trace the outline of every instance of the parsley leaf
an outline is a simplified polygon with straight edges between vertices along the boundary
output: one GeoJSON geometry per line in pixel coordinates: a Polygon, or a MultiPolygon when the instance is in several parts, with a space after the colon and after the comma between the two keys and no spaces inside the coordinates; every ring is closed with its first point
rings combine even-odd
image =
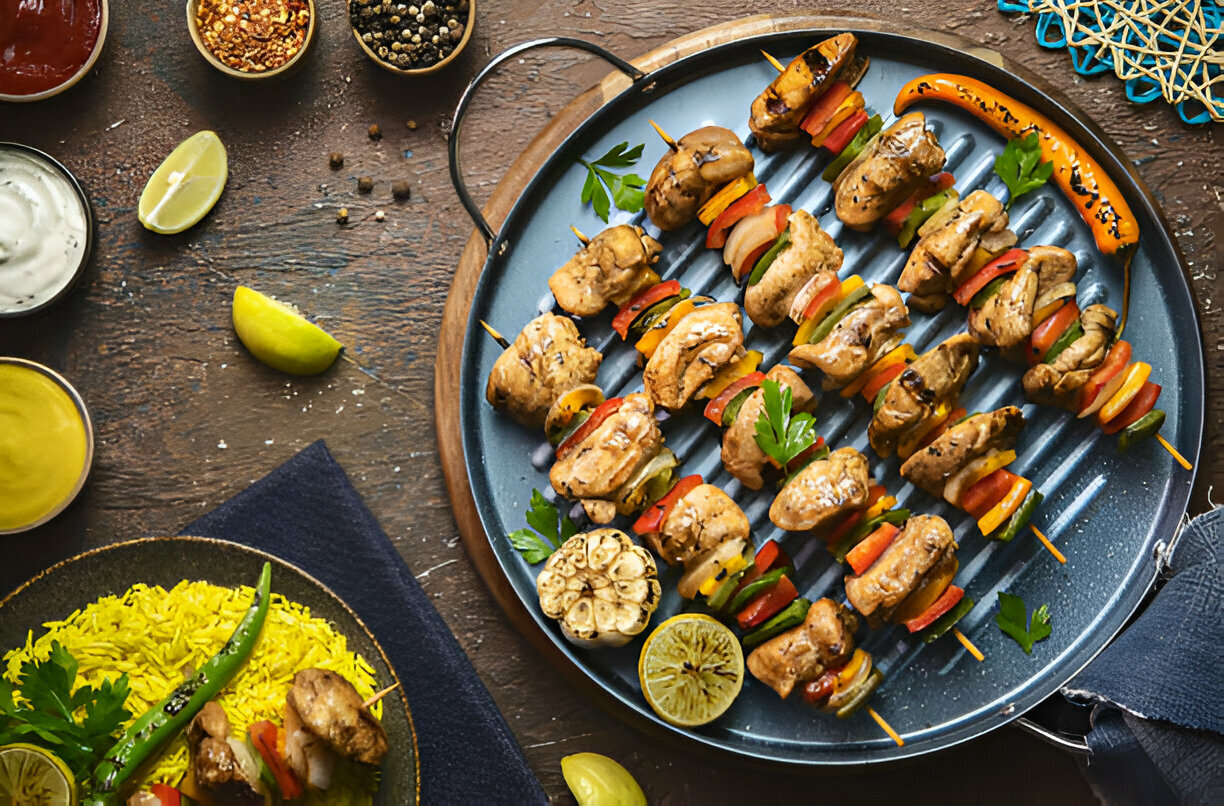
{"type": "Polygon", "coordinates": [[[1009,141],[994,163],[994,172],[1002,179],[1009,189],[1009,197],[1007,205],[1008,209],[1017,198],[1044,185],[1052,175],[1054,164],[1040,160],[1042,155],[1038,133],[1034,130],[1022,139],[1014,139],[1009,141]]]}
{"type": "Polygon", "coordinates": [[[530,505],[525,517],[527,523],[531,528],[518,529],[508,535],[512,545],[529,564],[537,564],[545,559],[577,532],[577,527],[567,515],[561,515],[557,507],[548,501],[539,490],[533,489],[530,505]]]}
{"type": "Polygon", "coordinates": [[[126,674],[113,681],[106,679],[97,687],[82,686],[73,690],[78,665],[71,652],[55,641],[47,661],[29,661],[22,665],[16,685],[0,677],[0,746],[19,740],[50,749],[65,762],[79,781],[84,781],[114,742],[119,729],[132,716],[124,705],[130,691],[126,674]],[[79,722],[76,715],[83,711],[84,717],[79,722]]]}
{"type": "Polygon", "coordinates": [[[644,148],[644,144],[639,144],[630,149],[627,141],[615,146],[601,157],[591,162],[581,159],[576,160],[588,169],[581,193],[581,204],[591,204],[599,218],[607,224],[611,205],[628,212],[640,211],[644,204],[644,189],[646,181],[636,174],[631,173],[620,176],[610,170],[628,168],[636,164],[644,148]]]}
{"type": "Polygon", "coordinates": [[[1043,604],[1034,611],[1030,622],[1022,597],[1000,591],[998,595],[1000,610],[995,619],[1001,630],[1016,641],[1027,654],[1031,654],[1032,648],[1035,643],[1048,637],[1051,632],[1051,620],[1048,604],[1043,604]]]}
{"type": "Polygon", "coordinates": [[[766,379],[762,384],[764,406],[755,425],[755,442],[789,477],[791,462],[816,442],[815,418],[809,413],[792,414],[793,397],[792,390],[771,379],[766,379]]]}

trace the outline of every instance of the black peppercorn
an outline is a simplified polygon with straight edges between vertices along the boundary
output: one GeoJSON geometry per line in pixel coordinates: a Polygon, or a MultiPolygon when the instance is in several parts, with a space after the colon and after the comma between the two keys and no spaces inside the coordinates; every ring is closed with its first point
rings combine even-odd
{"type": "Polygon", "coordinates": [[[392,193],[395,199],[400,200],[405,200],[411,197],[411,187],[409,181],[397,181],[392,184],[392,193]]]}
{"type": "Polygon", "coordinates": [[[344,164],[344,156],[339,152],[332,152],[329,156],[329,164],[332,169],[335,170],[342,168],[344,164]]]}
{"type": "Polygon", "coordinates": [[[357,181],[357,187],[359,192],[364,193],[368,193],[372,191],[374,182],[371,176],[361,176],[357,181]]]}

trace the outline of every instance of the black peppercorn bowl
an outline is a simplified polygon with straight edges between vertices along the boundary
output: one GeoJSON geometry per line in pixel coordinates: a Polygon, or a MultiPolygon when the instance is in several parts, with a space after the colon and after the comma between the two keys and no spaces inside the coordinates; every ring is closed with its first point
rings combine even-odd
{"type": "Polygon", "coordinates": [[[303,61],[303,57],[313,42],[316,28],[317,15],[314,0],[305,0],[309,16],[309,20],[304,39],[298,50],[284,63],[274,68],[261,71],[236,69],[224,63],[208,48],[201,35],[197,19],[200,0],[187,0],[186,9],[187,27],[192,40],[199,52],[209,64],[222,73],[231,77],[246,80],[257,80],[283,76],[290,72],[303,61]]]}
{"type": "Polygon", "coordinates": [[[476,0],[395,0],[389,5],[379,0],[347,0],[350,27],[361,49],[376,64],[391,73],[408,76],[424,76],[440,71],[457,58],[468,44],[476,17],[476,0]]]}

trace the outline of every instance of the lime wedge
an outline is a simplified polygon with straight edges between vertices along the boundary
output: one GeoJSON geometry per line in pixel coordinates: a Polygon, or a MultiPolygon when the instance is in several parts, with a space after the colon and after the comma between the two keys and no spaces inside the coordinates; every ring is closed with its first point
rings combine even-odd
{"type": "Polygon", "coordinates": [[[744,676],[744,659],[739,641],[731,630],[713,618],[703,614],[690,613],[675,616],[661,623],[645,641],[639,657],[639,681],[647,702],[664,721],[680,727],[693,727],[711,722],[726,711],[739,694],[744,676]]]}
{"type": "Polygon", "coordinates": [[[19,743],[0,747],[0,803],[11,804],[47,804],[57,806],[72,806],[77,803],[77,794],[72,774],[62,760],[49,751],[30,744],[19,743]]]}
{"type": "Polygon", "coordinates": [[[631,774],[621,764],[606,756],[591,752],[583,752],[563,757],[560,762],[564,778],[579,806],[646,806],[647,801],[643,791],[631,774]]]}
{"type": "Polygon", "coordinates": [[[247,287],[240,286],[235,290],[232,308],[233,326],[241,342],[260,361],[283,372],[301,375],[310,375],[322,372],[333,364],[342,348],[342,344],[325,331],[302,317],[295,307],[262,294],[247,287]]]}
{"type": "Polygon", "coordinates": [[[224,188],[228,174],[226,149],[213,131],[201,131],[180,143],[153,173],[143,191],[138,204],[138,218],[145,227],[160,234],[175,234],[183,231],[200,221],[213,207],[224,188]]]}

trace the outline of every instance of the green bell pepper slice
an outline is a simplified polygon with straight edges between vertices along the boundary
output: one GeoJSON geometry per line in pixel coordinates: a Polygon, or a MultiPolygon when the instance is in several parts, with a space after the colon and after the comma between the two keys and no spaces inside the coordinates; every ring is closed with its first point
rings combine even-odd
{"type": "Polygon", "coordinates": [[[1053,344],[1043,359],[1043,363],[1050,364],[1056,359],[1058,355],[1066,349],[1077,340],[1085,334],[1081,323],[1078,319],[1065,330],[1053,344]]]}
{"type": "Polygon", "coordinates": [[[1045,497],[1034,488],[1028,494],[1021,505],[1011,517],[1006,525],[989,535],[988,539],[1004,542],[1011,542],[1029,522],[1033,514],[1045,497]]]}
{"type": "Polygon", "coordinates": [[[803,623],[811,606],[811,601],[802,597],[793,601],[784,609],[744,636],[742,643],[745,649],[750,649],[786,631],[803,623]]]}
{"type": "Polygon", "coordinates": [[[838,322],[855,306],[869,296],[871,291],[870,287],[864,284],[853,291],[834,308],[814,330],[808,340],[809,344],[817,344],[829,335],[838,322]]]}
{"type": "Polygon", "coordinates": [[[780,568],[776,568],[762,575],[748,584],[734,596],[727,608],[727,612],[733,614],[737,613],[759,595],[777,583],[783,575],[794,577],[794,569],[790,566],[780,568]]]}
{"type": "Polygon", "coordinates": [[[966,595],[950,610],[933,623],[916,634],[926,643],[931,643],[941,637],[954,627],[961,619],[971,611],[975,601],[966,595]]]}
{"type": "Polygon", "coordinates": [[[1137,443],[1151,437],[1159,431],[1166,419],[1166,415],[1163,410],[1153,409],[1138,420],[1124,429],[1118,437],[1117,448],[1120,453],[1124,453],[1137,443]]]}
{"type": "Polygon", "coordinates": [[[765,252],[755,265],[747,281],[747,286],[754,286],[761,280],[778,255],[792,243],[788,224],[780,234],[770,249],[765,252]]]}
{"type": "Polygon", "coordinates": [[[822,179],[827,182],[831,182],[839,176],[844,169],[860,155],[867,145],[883,128],[883,121],[881,115],[873,114],[847,146],[822,172],[822,179]]]}

